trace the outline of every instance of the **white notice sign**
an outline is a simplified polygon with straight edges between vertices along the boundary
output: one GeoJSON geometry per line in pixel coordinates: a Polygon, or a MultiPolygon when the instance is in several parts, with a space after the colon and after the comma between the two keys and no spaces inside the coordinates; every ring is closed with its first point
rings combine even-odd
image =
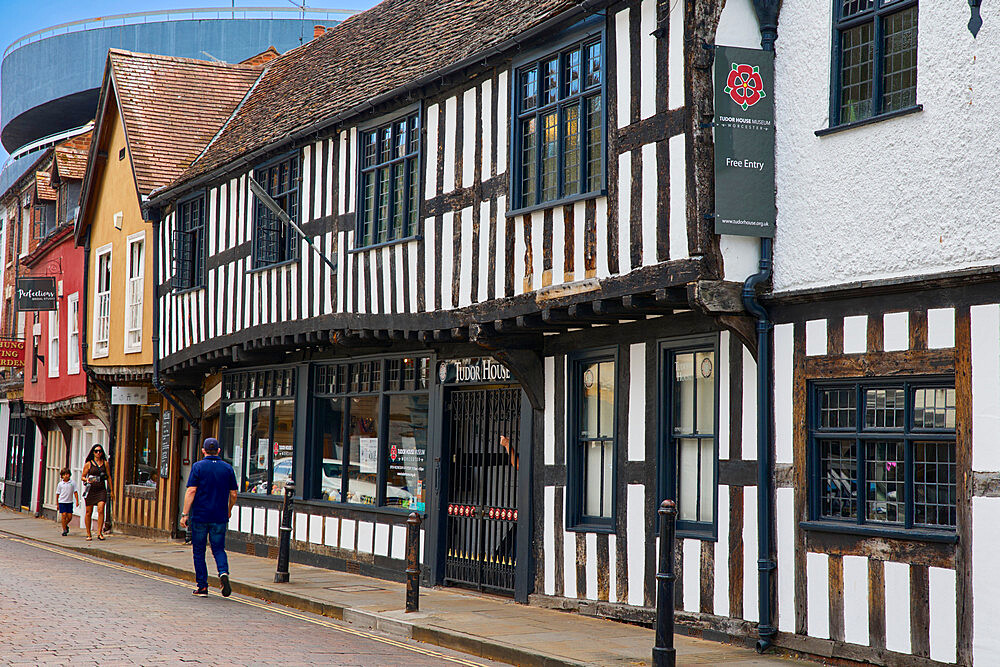
{"type": "Polygon", "coordinates": [[[137,386],[113,386],[111,394],[111,405],[143,405],[147,404],[148,396],[148,388],[137,386]]]}
{"type": "Polygon", "coordinates": [[[359,472],[364,473],[377,473],[378,438],[373,438],[363,437],[359,439],[359,472]]]}

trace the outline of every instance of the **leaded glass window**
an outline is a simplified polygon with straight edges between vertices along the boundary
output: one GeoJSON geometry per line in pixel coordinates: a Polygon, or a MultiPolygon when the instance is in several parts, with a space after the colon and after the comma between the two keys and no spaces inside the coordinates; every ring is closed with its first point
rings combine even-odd
{"type": "MultiPolygon", "coordinates": [[[[292,260],[297,257],[297,237],[295,231],[285,224],[257,198],[255,198],[254,255],[254,268],[260,268],[292,260]]],[[[299,216],[299,157],[297,154],[254,171],[254,177],[267,193],[293,221],[298,222],[299,216]]]]}
{"type": "Polygon", "coordinates": [[[203,195],[181,203],[177,206],[173,244],[174,262],[173,288],[178,289],[187,289],[204,285],[204,255],[205,199],[203,195]]]}
{"type": "Polygon", "coordinates": [[[417,233],[419,202],[418,174],[420,138],[419,113],[415,112],[361,133],[360,203],[357,227],[356,247],[365,247],[410,237],[417,233]]]}

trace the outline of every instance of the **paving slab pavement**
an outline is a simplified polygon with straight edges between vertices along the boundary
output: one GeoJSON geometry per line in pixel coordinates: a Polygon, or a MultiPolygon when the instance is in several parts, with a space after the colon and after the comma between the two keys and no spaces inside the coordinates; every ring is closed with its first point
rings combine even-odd
{"type": "MultiPolygon", "coordinates": [[[[590,665],[618,666],[651,664],[651,651],[654,641],[653,630],[635,625],[514,603],[510,600],[448,588],[421,588],[419,613],[404,613],[405,585],[291,562],[289,583],[273,584],[276,561],[229,551],[232,587],[235,592],[348,622],[361,627],[519,665],[569,666],[590,665]]],[[[102,542],[87,542],[79,528],[63,538],[55,522],[4,508],[0,509],[0,532],[84,553],[134,567],[193,581],[190,548],[178,541],[142,538],[114,533],[102,542]]],[[[679,635],[675,637],[679,665],[793,666],[813,664],[776,656],[761,656],[747,648],[679,635]]]]}

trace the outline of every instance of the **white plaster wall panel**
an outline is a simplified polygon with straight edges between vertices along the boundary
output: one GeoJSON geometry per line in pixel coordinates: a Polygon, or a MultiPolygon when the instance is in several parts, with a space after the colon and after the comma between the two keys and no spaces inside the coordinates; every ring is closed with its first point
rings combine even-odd
{"type": "Polygon", "coordinates": [[[267,536],[277,538],[278,536],[278,530],[280,519],[280,512],[276,509],[267,509],[267,528],[266,532],[267,536]]]}
{"type": "Polygon", "coordinates": [[[357,551],[361,553],[373,553],[374,529],[374,522],[359,521],[357,527],[357,551]]]}
{"type": "Polygon", "coordinates": [[[425,199],[431,199],[436,195],[437,185],[437,155],[439,116],[440,108],[438,104],[433,104],[427,108],[427,139],[425,155],[426,166],[425,175],[425,199]]]}
{"type": "Polygon", "coordinates": [[[340,543],[340,548],[354,551],[355,549],[356,540],[355,539],[357,522],[355,520],[343,519],[341,520],[340,543]]]}
{"type": "Polygon", "coordinates": [[[683,539],[678,546],[682,549],[683,605],[684,611],[695,612],[699,611],[700,601],[700,563],[701,541],[694,539],[683,539]]]}
{"type": "Polygon", "coordinates": [[[630,111],[631,89],[631,68],[629,28],[629,10],[625,9],[616,13],[614,17],[615,40],[616,46],[616,65],[615,70],[617,94],[615,98],[624,102],[618,106],[617,116],[619,129],[628,125],[631,121],[630,111]]]}
{"type": "MultiPolygon", "coordinates": [[[[237,511],[232,512],[229,518],[227,529],[231,531],[238,532],[240,531],[240,515],[239,508],[236,507],[237,511]]],[[[0,486],[0,490],[2,490],[2,486],[0,486]]],[[[82,522],[82,516],[81,518],[81,524],[82,522]]]]}
{"type": "Polygon", "coordinates": [[[827,319],[818,319],[806,321],[806,343],[805,350],[807,356],[821,356],[827,354],[827,319]]]}
{"type": "Polygon", "coordinates": [[[310,197],[312,188],[307,186],[311,181],[312,154],[313,146],[307,145],[302,148],[301,168],[302,186],[299,190],[301,199],[301,209],[303,222],[307,222],[312,219],[312,209],[310,205],[311,198],[310,197]]]}
{"type": "Polygon", "coordinates": [[[505,173],[507,169],[507,139],[509,132],[507,120],[508,108],[508,71],[503,71],[498,75],[497,90],[497,116],[498,120],[497,133],[497,175],[505,173]]]}
{"type": "Polygon", "coordinates": [[[727,0],[721,14],[716,32],[715,43],[719,45],[732,46],[755,49],[760,49],[760,38],[759,23],[752,4],[751,0],[727,0]]]}
{"type": "Polygon", "coordinates": [[[955,347],[955,308],[940,308],[927,310],[928,348],[933,349],[946,349],[955,347]]]}
{"type": "Polygon", "coordinates": [[[655,115],[656,89],[656,49],[657,39],[653,34],[657,28],[656,17],[656,10],[657,0],[642,0],[640,8],[640,57],[642,64],[640,82],[640,119],[645,119],[655,115]]]}
{"type": "Polygon", "coordinates": [[[730,235],[719,235],[720,250],[723,258],[724,279],[728,281],[742,282],[751,275],[757,273],[760,254],[759,248],[760,240],[755,237],[730,235]]]}
{"type": "Polygon", "coordinates": [[[868,558],[861,556],[843,556],[844,597],[844,634],[846,642],[861,645],[870,645],[868,617],[868,558]]]}
{"type": "Polygon", "coordinates": [[[758,566],[757,562],[758,552],[756,532],[757,528],[757,496],[756,487],[744,487],[744,515],[743,530],[744,552],[744,602],[743,619],[756,622],[759,618],[758,601],[758,566]]]}
{"type": "Polygon", "coordinates": [[[493,176],[492,149],[492,105],[493,81],[490,79],[483,82],[481,86],[482,130],[481,178],[485,181],[493,176]]]}
{"type": "Polygon", "coordinates": [[[327,171],[327,181],[325,187],[328,194],[325,215],[328,216],[333,215],[334,209],[334,203],[332,194],[332,190],[335,176],[334,153],[334,138],[327,139],[328,146],[327,171]]]}
{"type": "Polygon", "coordinates": [[[832,3],[785,3],[781,13],[781,36],[776,43],[776,146],[778,218],[774,285],[778,291],[820,286],[826,284],[919,275],[996,263],[1000,255],[1000,237],[995,223],[1000,206],[1000,192],[967,186],[994,178],[1000,136],[981,133],[1000,104],[1000,92],[994,84],[998,74],[995,54],[1000,42],[996,30],[986,29],[974,40],[966,29],[970,13],[965,3],[929,2],[919,4],[918,69],[917,103],[923,104],[923,111],[851,131],[816,138],[813,131],[829,126],[832,3]]]}
{"type": "Polygon", "coordinates": [[[308,538],[309,542],[316,544],[323,544],[324,533],[323,528],[324,517],[317,515],[309,515],[309,529],[308,538]]]}
{"type": "MultiPolygon", "coordinates": [[[[728,417],[732,398],[730,394],[730,331],[721,331],[719,337],[719,356],[716,366],[718,370],[719,402],[718,409],[718,456],[720,460],[728,460],[730,456],[729,446],[731,425],[728,417]]],[[[719,516],[726,516],[720,510],[719,516]]]]}
{"type": "MultiPolygon", "coordinates": [[[[625,274],[631,271],[631,243],[630,239],[631,229],[630,221],[631,201],[631,150],[619,155],[618,160],[618,218],[617,222],[618,228],[619,272],[625,274]]],[[[619,121],[623,110],[619,108],[619,121]]]]}
{"type": "Polygon", "coordinates": [[[848,354],[865,353],[867,350],[867,337],[868,315],[844,316],[843,323],[843,339],[844,353],[848,354]]]}
{"type": "Polygon", "coordinates": [[[257,535],[264,535],[265,531],[266,515],[265,508],[253,508],[253,522],[252,520],[253,533],[257,535]]]}
{"type": "Polygon", "coordinates": [[[909,312],[899,312],[885,313],[883,316],[883,348],[886,352],[897,351],[903,351],[909,349],[909,312]]]}
{"type": "Polygon", "coordinates": [[[585,551],[586,563],[585,567],[586,589],[586,595],[587,599],[594,600],[598,600],[597,551],[597,533],[587,533],[585,537],[585,551]]]}
{"type": "Polygon", "coordinates": [[[374,550],[374,554],[381,556],[389,556],[389,550],[390,525],[380,523],[375,525],[374,550]]]}
{"type": "Polygon", "coordinates": [[[555,531],[554,527],[555,517],[554,509],[556,488],[551,486],[545,486],[543,492],[543,555],[544,577],[544,594],[549,595],[555,595],[555,531]]]}
{"type": "Polygon", "coordinates": [[[750,351],[742,346],[743,362],[742,430],[742,459],[747,460],[757,460],[757,365],[750,351]]]}
{"type": "MultiPolygon", "coordinates": [[[[685,135],[681,134],[671,137],[668,141],[669,167],[669,189],[670,193],[669,204],[668,236],[669,256],[671,260],[688,258],[686,195],[685,135]]],[[[673,34],[674,30],[673,19],[675,14],[683,14],[683,9],[675,9],[671,14],[671,50],[675,45],[673,34]]],[[[672,92],[676,77],[671,77],[670,88],[672,92]]],[[[675,7],[682,7],[684,3],[676,2],[675,7]]],[[[683,93],[679,104],[683,106],[683,93]]],[[[677,71],[671,65],[671,72],[677,71]]],[[[671,103],[671,109],[676,106],[671,103]]]]}
{"type": "Polygon", "coordinates": [[[499,197],[497,200],[497,224],[495,233],[497,253],[494,259],[495,265],[495,288],[497,296],[500,297],[504,296],[506,269],[506,252],[500,252],[500,249],[506,247],[507,230],[510,222],[506,217],[505,202],[505,197],[499,197]]]}
{"type": "MultiPolygon", "coordinates": [[[[655,143],[644,144],[641,150],[641,172],[642,186],[641,191],[642,233],[642,266],[657,264],[657,232],[658,228],[657,209],[657,165],[655,143]]],[[[655,66],[643,66],[642,71],[655,73],[655,66]]],[[[646,0],[647,4],[652,5],[656,0],[646,0]]]]}
{"type": "MultiPolygon", "coordinates": [[[[476,115],[476,88],[465,90],[463,97],[463,170],[461,182],[463,188],[469,187],[473,184],[475,168],[475,140],[477,132],[476,115]]],[[[484,106],[483,109],[485,113],[489,108],[484,106]]]]}
{"type": "Polygon", "coordinates": [[[1000,471],[1000,449],[997,445],[997,435],[1000,431],[1000,307],[996,304],[971,306],[970,310],[972,383],[972,405],[973,469],[979,471],[1000,471]]]}
{"type": "Polygon", "coordinates": [[[359,161],[358,155],[359,151],[358,132],[356,127],[352,127],[350,131],[349,145],[350,163],[348,167],[349,196],[347,204],[348,213],[353,213],[355,210],[355,205],[357,194],[357,173],[359,161]]]}
{"type": "Polygon", "coordinates": [[[713,586],[714,595],[713,608],[715,615],[722,616],[729,616],[729,547],[729,485],[719,485],[718,490],[718,538],[714,545],[714,559],[715,565],[712,575],[714,579],[713,586]]]}
{"type": "MultiPolygon", "coordinates": [[[[930,659],[948,663],[956,662],[956,631],[957,620],[956,601],[956,579],[954,570],[934,567],[929,567],[929,576],[930,640],[930,659]]],[[[998,656],[993,656],[994,662],[998,656]]]]}
{"type": "MultiPolygon", "coordinates": [[[[441,297],[441,310],[452,310],[452,291],[454,266],[454,229],[455,213],[450,211],[444,213],[442,217],[442,237],[439,241],[438,251],[441,261],[441,281],[440,285],[441,297]]],[[[435,282],[431,279],[430,284],[435,282]]]]}
{"type": "Polygon", "coordinates": [[[794,502],[794,490],[790,488],[777,488],[776,492],[776,539],[777,561],[778,603],[778,630],[784,632],[794,632],[795,623],[794,556],[795,550],[794,531],[795,525],[794,502]]]}
{"type": "MultiPolygon", "coordinates": [[[[585,278],[585,226],[581,221],[585,221],[586,205],[582,202],[577,202],[574,206],[574,280],[581,280],[585,278]]],[[[597,233],[601,233],[600,226],[597,233]]],[[[607,248],[603,252],[607,255],[607,248]]]]}
{"type": "Polygon", "coordinates": [[[555,207],[552,211],[552,235],[551,250],[552,256],[551,285],[560,284],[565,282],[565,232],[564,207],[555,207]]]}
{"type": "Polygon", "coordinates": [[[479,267],[478,276],[479,280],[478,289],[479,301],[486,301],[488,294],[488,283],[489,275],[493,268],[493,258],[489,250],[489,245],[492,233],[490,215],[490,201],[483,201],[480,205],[480,218],[479,249],[478,253],[479,261],[479,267]]]}
{"type": "Polygon", "coordinates": [[[640,461],[645,460],[645,429],[646,425],[645,412],[645,343],[631,344],[629,348],[630,370],[629,396],[628,435],[628,460],[633,461],[640,461]]]}
{"type": "MultiPolygon", "coordinates": [[[[513,284],[514,294],[520,294],[524,293],[524,280],[526,269],[525,256],[526,246],[524,234],[524,216],[514,216],[513,221],[514,243],[514,261],[513,284]]],[[[504,285],[506,280],[501,280],[497,285],[504,285]]]]}
{"type": "Polygon", "coordinates": [[[888,561],[884,563],[885,603],[886,649],[902,653],[911,653],[909,575],[910,568],[908,564],[888,561]]]}
{"type": "Polygon", "coordinates": [[[829,639],[829,557],[825,554],[808,552],[807,557],[807,615],[808,635],[813,637],[829,639]]]}
{"type": "Polygon", "coordinates": [[[401,525],[395,525],[391,532],[391,558],[402,560],[405,559],[406,533],[406,527],[401,525]]]}
{"type": "Polygon", "coordinates": [[[973,636],[973,662],[977,665],[995,664],[1000,656],[1000,634],[997,630],[997,620],[1000,616],[1000,579],[996,572],[997,554],[1000,550],[1000,531],[996,531],[1000,523],[1000,498],[974,497],[972,501],[972,528],[974,537],[972,545],[973,636]]]}
{"type": "Polygon", "coordinates": [[[792,395],[794,366],[793,361],[794,348],[793,346],[794,324],[775,324],[773,336],[774,344],[774,407],[776,462],[781,463],[792,463],[793,457],[792,413],[793,403],[792,395]]]}
{"type": "MultiPolygon", "coordinates": [[[[596,273],[598,278],[602,279],[611,275],[609,265],[608,242],[608,200],[605,196],[596,200],[595,205],[596,232],[597,244],[597,256],[596,273]]],[[[578,270],[574,264],[574,269],[578,276],[582,277],[583,268],[581,264],[578,270]]],[[[581,263],[583,260],[583,251],[582,247],[578,250],[581,263]]],[[[574,216],[574,220],[580,220],[584,218],[574,216]]],[[[583,226],[579,225],[582,231],[583,226]]]]}
{"type": "MultiPolygon", "coordinates": [[[[414,313],[418,311],[418,292],[416,288],[416,284],[418,272],[417,268],[418,262],[419,242],[413,241],[408,244],[409,273],[411,284],[409,291],[410,301],[408,305],[408,312],[414,313]]],[[[338,248],[338,252],[344,253],[342,246],[338,248]]]]}
{"type": "Polygon", "coordinates": [[[293,539],[297,541],[304,542],[308,540],[308,519],[309,515],[300,512],[296,512],[294,522],[294,534],[293,539]]]}
{"type": "Polygon", "coordinates": [[[240,516],[240,526],[239,528],[241,532],[248,533],[252,531],[253,515],[253,508],[245,506],[238,507],[238,509],[240,516]]]}
{"type": "Polygon", "coordinates": [[[544,221],[545,214],[541,211],[537,211],[531,214],[530,219],[532,238],[532,265],[531,269],[532,283],[532,289],[537,291],[543,287],[544,221]]]}
{"type": "Polygon", "coordinates": [[[466,307],[472,303],[472,259],[475,255],[472,245],[473,239],[473,213],[471,208],[464,208],[461,214],[461,233],[462,255],[460,261],[460,278],[459,307],[466,307]]]}
{"type": "Polygon", "coordinates": [[[628,583],[628,604],[639,606],[643,604],[644,549],[645,539],[644,519],[643,514],[645,499],[645,486],[641,484],[629,484],[627,488],[626,505],[626,543],[628,583]]]}
{"type": "Polygon", "coordinates": [[[577,561],[576,554],[576,532],[563,531],[563,537],[564,543],[563,552],[564,562],[563,566],[564,580],[563,584],[564,590],[564,596],[571,599],[576,597],[584,591],[577,592],[576,565],[577,561]]]}
{"type": "MultiPolygon", "coordinates": [[[[403,244],[395,246],[393,250],[393,258],[396,274],[399,278],[400,283],[402,283],[402,276],[404,276],[404,267],[403,244]]],[[[408,304],[406,304],[404,290],[401,284],[397,286],[397,296],[395,306],[395,312],[403,313],[408,311],[408,304]]],[[[413,285],[413,279],[411,274],[409,285],[413,285]]],[[[487,238],[487,234],[483,233],[482,238],[487,238]]],[[[328,299],[332,290],[327,291],[328,299]]],[[[486,273],[481,273],[482,277],[486,273]]]]}
{"type": "MultiPolygon", "coordinates": [[[[669,5],[668,26],[668,108],[674,109],[684,106],[684,83],[683,79],[684,63],[684,2],[674,2],[669,5]]],[[[671,202],[673,202],[674,195],[677,191],[673,189],[673,183],[671,183],[671,202]]],[[[673,157],[671,153],[671,161],[673,164],[673,157]]]]}
{"type": "Polygon", "coordinates": [[[555,465],[555,422],[556,418],[555,409],[555,358],[550,356],[545,358],[544,365],[545,392],[543,461],[545,465],[555,465]]]}
{"type": "MultiPolygon", "coordinates": [[[[371,307],[370,312],[374,314],[380,314],[382,310],[380,299],[380,291],[378,286],[377,263],[377,250],[366,252],[368,264],[368,280],[366,292],[371,294],[371,307]]],[[[449,247],[454,248],[450,244],[449,247]]]]}
{"type": "Polygon", "coordinates": [[[444,136],[440,138],[443,142],[443,163],[442,192],[448,193],[454,190],[456,186],[455,160],[456,156],[457,100],[457,96],[452,96],[445,101],[444,112],[444,136]]]}
{"type": "Polygon", "coordinates": [[[609,560],[609,602],[614,603],[619,602],[617,595],[617,540],[615,534],[609,534],[609,550],[608,554],[609,560]]]}

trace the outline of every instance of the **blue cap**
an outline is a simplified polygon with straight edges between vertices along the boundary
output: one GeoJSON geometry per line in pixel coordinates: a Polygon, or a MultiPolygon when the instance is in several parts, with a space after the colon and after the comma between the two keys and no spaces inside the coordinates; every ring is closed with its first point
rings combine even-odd
{"type": "Polygon", "coordinates": [[[208,452],[218,451],[220,447],[219,441],[214,437],[210,437],[205,439],[203,444],[203,448],[208,452]]]}

